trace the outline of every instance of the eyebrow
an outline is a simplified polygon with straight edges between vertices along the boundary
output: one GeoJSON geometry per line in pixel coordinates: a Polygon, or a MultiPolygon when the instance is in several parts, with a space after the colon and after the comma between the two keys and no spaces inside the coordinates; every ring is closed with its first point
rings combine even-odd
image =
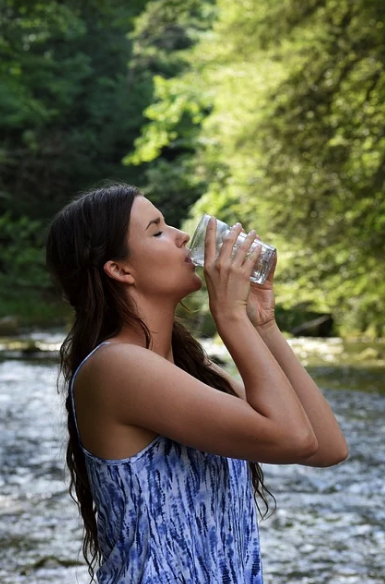
{"type": "Polygon", "coordinates": [[[145,230],[146,230],[153,224],[159,225],[162,219],[165,219],[162,217],[158,217],[158,218],[151,220],[147,226],[145,230]]]}

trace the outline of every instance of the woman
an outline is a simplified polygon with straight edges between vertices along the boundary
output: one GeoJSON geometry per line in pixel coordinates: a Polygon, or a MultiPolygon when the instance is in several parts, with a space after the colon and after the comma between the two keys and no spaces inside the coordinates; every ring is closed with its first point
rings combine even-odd
{"type": "Polygon", "coordinates": [[[347,445],[327,402],[287,345],[274,320],[273,272],[264,286],[251,285],[249,278],[256,255],[245,256],[256,234],[252,231],[231,260],[231,249],[242,227],[237,223],[215,258],[215,221],[211,220],[207,230],[204,269],[212,314],[219,333],[234,360],[244,383],[238,382],[209,360],[198,343],[175,318],[175,308],[184,297],[201,288],[202,282],[188,256],[188,234],[167,225],[159,210],[135,188],[120,184],[83,195],[63,209],[52,222],[47,242],[47,264],[75,311],[74,324],[61,349],[61,363],[66,383],[69,437],[67,461],[85,529],[83,550],[93,579],[95,563],[100,584],[171,584],[262,583],[257,515],[252,493],[259,493],[266,502],[261,463],[325,466],[339,463],[347,457],[347,445]]]}

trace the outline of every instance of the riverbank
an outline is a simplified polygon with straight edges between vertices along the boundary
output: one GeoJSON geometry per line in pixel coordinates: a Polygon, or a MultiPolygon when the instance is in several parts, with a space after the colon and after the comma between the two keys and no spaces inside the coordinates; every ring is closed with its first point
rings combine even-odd
{"type": "MultiPolygon", "coordinates": [[[[345,339],[339,337],[327,338],[292,337],[287,339],[291,347],[300,360],[319,385],[333,389],[352,389],[385,393],[385,339],[372,340],[367,338],[345,339]]],[[[27,330],[19,335],[6,337],[0,337],[0,360],[47,360],[58,363],[60,346],[65,336],[65,331],[61,328],[56,329],[35,331],[27,330]]],[[[238,374],[226,348],[219,337],[211,339],[200,339],[201,343],[210,357],[227,366],[234,376],[238,374]]]]}
{"type": "MultiPolygon", "coordinates": [[[[353,338],[344,339],[339,337],[329,338],[292,337],[287,340],[292,349],[309,373],[320,387],[327,387],[331,389],[350,389],[385,394],[385,339],[353,338]]],[[[237,372],[225,346],[217,338],[215,343],[210,339],[201,341],[207,352],[227,365],[232,375],[236,376],[237,372]]]]}

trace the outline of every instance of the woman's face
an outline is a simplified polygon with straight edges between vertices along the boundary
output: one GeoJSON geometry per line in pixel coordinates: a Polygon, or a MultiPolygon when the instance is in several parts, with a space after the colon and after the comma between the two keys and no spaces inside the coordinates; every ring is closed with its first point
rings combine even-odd
{"type": "Polygon", "coordinates": [[[127,261],[129,270],[135,281],[135,289],[146,296],[172,295],[178,301],[188,294],[201,288],[203,280],[196,274],[194,264],[187,262],[188,252],[186,245],[190,238],[188,234],[171,226],[167,225],[160,211],[147,199],[143,196],[137,196],[134,201],[130,218],[128,243],[130,254],[127,261]]]}

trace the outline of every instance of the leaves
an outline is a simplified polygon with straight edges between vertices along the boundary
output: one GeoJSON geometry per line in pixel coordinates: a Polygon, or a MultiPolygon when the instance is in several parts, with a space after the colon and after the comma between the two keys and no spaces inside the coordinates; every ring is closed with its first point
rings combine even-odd
{"type": "Polygon", "coordinates": [[[14,214],[28,214],[36,218],[42,216],[49,217],[76,193],[101,179],[113,177],[130,180],[138,175],[121,166],[121,159],[133,143],[142,122],[142,110],[151,98],[151,89],[139,83],[134,92],[127,81],[127,63],[130,57],[132,45],[126,35],[132,30],[134,18],[145,5],[145,0],[127,4],[118,0],[108,3],[103,0],[90,0],[80,4],[71,0],[65,4],[56,1],[27,3],[1,0],[4,8],[0,21],[0,144],[2,166],[0,181],[0,190],[12,194],[7,200],[6,206],[0,204],[0,212],[10,208],[14,214]]]}
{"type": "Polygon", "coordinates": [[[172,224],[179,226],[191,210],[186,226],[191,230],[198,216],[207,211],[230,223],[241,220],[245,229],[256,228],[264,240],[278,246],[277,293],[283,310],[296,305],[334,314],[345,328],[383,334],[383,314],[385,307],[385,163],[385,30],[382,0],[273,0],[263,3],[256,0],[157,0],[68,2],[0,0],[0,211],[12,210],[6,222],[28,215],[33,218],[49,217],[74,193],[102,178],[124,179],[139,184],[172,224]]]}
{"type": "Polygon", "coordinates": [[[49,287],[50,283],[45,267],[45,261],[43,249],[44,245],[44,229],[41,221],[31,221],[28,217],[24,216],[17,219],[12,218],[10,214],[6,213],[0,217],[0,246],[1,250],[0,261],[0,282],[3,295],[16,294],[19,289],[24,287],[41,289],[49,287]]]}
{"type": "Polygon", "coordinates": [[[149,160],[177,147],[187,137],[183,147],[191,162],[183,168],[199,174],[205,191],[191,212],[196,219],[202,212],[210,212],[227,221],[241,220],[247,230],[255,226],[265,240],[276,243],[280,251],[278,273],[278,301],[287,306],[302,302],[320,311],[333,311],[341,321],[363,330],[372,325],[377,333],[383,328],[385,257],[384,251],[385,73],[385,32],[382,1],[315,0],[304,3],[297,0],[276,0],[262,4],[256,0],[229,1],[219,0],[217,6],[218,18],[211,29],[200,35],[199,42],[188,50],[189,68],[155,88],[156,102],[148,108],[146,114],[150,121],[137,145],[133,160],[149,160]],[[200,114],[193,132],[189,135],[183,120],[189,110],[187,104],[195,104],[200,114]],[[187,154],[189,140],[195,148],[187,154]]]}

